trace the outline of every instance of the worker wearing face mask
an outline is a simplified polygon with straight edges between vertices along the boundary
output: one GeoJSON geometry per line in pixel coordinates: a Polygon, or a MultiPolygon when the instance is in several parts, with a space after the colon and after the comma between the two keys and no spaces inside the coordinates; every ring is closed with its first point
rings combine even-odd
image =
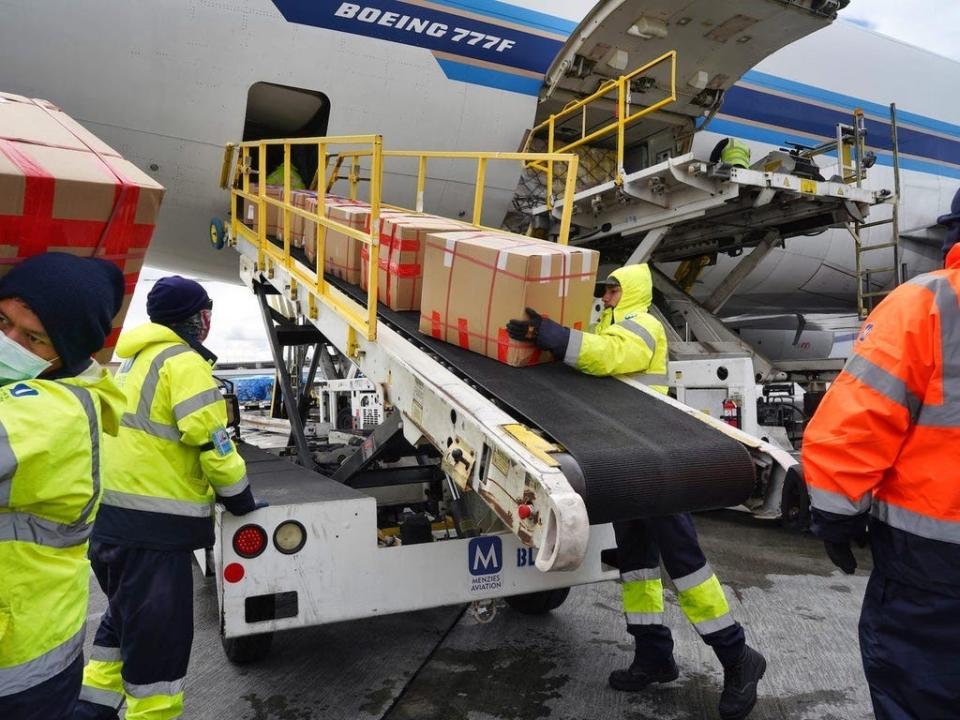
{"type": "Polygon", "coordinates": [[[81,687],[84,633],[89,589],[87,546],[100,490],[102,432],[117,434],[125,399],[106,371],[90,357],[101,348],[125,296],[122,271],[109,262],[49,252],[23,261],[0,280],[0,718],[22,720],[63,720],[71,716],[81,687]]]}

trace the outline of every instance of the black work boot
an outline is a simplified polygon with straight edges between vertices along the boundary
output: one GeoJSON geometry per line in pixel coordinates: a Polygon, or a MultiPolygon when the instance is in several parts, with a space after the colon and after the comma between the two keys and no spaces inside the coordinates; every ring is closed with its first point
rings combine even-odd
{"type": "Polygon", "coordinates": [[[736,664],[724,669],[724,687],[720,698],[719,713],[723,720],[742,720],[752,711],[757,699],[757,683],[764,675],[766,668],[766,661],[763,655],[748,646],[744,646],[744,652],[736,664]]]}
{"type": "Polygon", "coordinates": [[[609,677],[609,685],[613,688],[620,691],[634,692],[639,691],[654,683],[666,683],[676,680],[679,676],[679,671],[672,655],[658,666],[652,666],[648,664],[641,664],[637,659],[627,668],[613,671],[609,677]]]}

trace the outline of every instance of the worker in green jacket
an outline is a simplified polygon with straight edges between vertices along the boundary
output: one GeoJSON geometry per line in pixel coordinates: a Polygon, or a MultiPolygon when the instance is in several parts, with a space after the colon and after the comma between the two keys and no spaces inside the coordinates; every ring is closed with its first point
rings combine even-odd
{"type": "Polygon", "coordinates": [[[210,327],[212,302],[200,283],[177,276],[160,279],[148,295],[147,310],[151,322],[123,331],[117,343],[117,354],[124,361],[115,379],[126,397],[120,433],[106,444],[103,498],[91,541],[90,560],[109,603],[95,636],[91,658],[85,669],[75,720],[115,719],[126,701],[126,720],[168,720],[181,716],[185,681],[193,637],[193,605],[192,550],[214,546],[213,515],[215,500],[236,516],[248,513],[257,507],[247,480],[245,464],[228,433],[225,403],[211,372],[214,356],[203,344],[210,327]]]}
{"type": "MultiPolygon", "coordinates": [[[[676,589],[680,607],[706,644],[711,646],[724,668],[724,685],[719,705],[722,720],[740,720],[748,715],[756,703],[758,683],[767,668],[763,655],[746,645],[743,627],[733,619],[722,588],[701,550],[691,516],[687,513],[636,519],[614,523],[627,631],[635,638],[634,660],[628,668],[613,671],[608,682],[615,690],[639,691],[654,683],[673,682],[680,674],[673,657],[673,641],[670,629],[664,624],[664,598],[660,567],[662,561],[676,589]]],[[[619,268],[598,285],[597,294],[603,298],[604,310],[591,333],[565,327],[527,308],[527,319],[510,321],[507,332],[516,340],[529,340],[580,371],[597,376],[628,375],[659,392],[667,394],[667,341],[663,325],[648,311],[652,301],[652,278],[646,263],[619,268]]]]}
{"type": "Polygon", "coordinates": [[[101,432],[117,434],[124,400],[107,371],[90,358],[102,346],[125,295],[123,273],[113,263],[50,252],[24,260],[0,280],[0,553],[0,718],[7,720],[61,720],[71,717],[80,689],[83,660],[84,627],[87,616],[90,569],[86,554],[100,490],[101,432]]]}

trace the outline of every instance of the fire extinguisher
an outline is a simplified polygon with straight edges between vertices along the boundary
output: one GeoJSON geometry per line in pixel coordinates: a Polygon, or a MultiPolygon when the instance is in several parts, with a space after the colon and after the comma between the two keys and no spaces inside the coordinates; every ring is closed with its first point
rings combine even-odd
{"type": "Polygon", "coordinates": [[[740,414],[738,405],[733,399],[727,398],[722,403],[722,410],[721,419],[725,422],[733,427],[740,429],[740,414]]]}

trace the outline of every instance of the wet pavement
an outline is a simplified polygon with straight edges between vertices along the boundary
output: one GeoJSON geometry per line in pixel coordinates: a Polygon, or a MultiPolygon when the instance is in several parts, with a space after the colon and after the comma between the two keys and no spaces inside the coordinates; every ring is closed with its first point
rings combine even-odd
{"type": "MultiPolygon", "coordinates": [[[[605,684],[609,672],[630,662],[633,641],[625,634],[617,584],[610,582],[574,588],[564,605],[546,616],[525,616],[502,606],[491,622],[480,623],[460,606],[305,629],[276,635],[271,655],[262,663],[239,667],[227,662],[219,642],[215,585],[195,572],[196,634],[186,692],[185,718],[244,720],[509,720],[623,718],[627,720],[696,720],[719,717],[716,708],[723,680],[719,664],[682,615],[671,590],[667,592],[667,623],[674,629],[675,655],[682,673],[678,681],[636,694],[617,693],[605,684]]],[[[856,626],[869,567],[867,551],[857,551],[862,567],[855,576],[844,576],[825,559],[819,541],[731,511],[697,515],[696,522],[705,551],[726,590],[732,611],[746,628],[748,641],[767,656],[768,666],[753,720],[866,720],[873,717],[859,657],[856,626]]],[[[98,588],[91,597],[90,618],[95,621],[106,603],[98,588]]]]}

